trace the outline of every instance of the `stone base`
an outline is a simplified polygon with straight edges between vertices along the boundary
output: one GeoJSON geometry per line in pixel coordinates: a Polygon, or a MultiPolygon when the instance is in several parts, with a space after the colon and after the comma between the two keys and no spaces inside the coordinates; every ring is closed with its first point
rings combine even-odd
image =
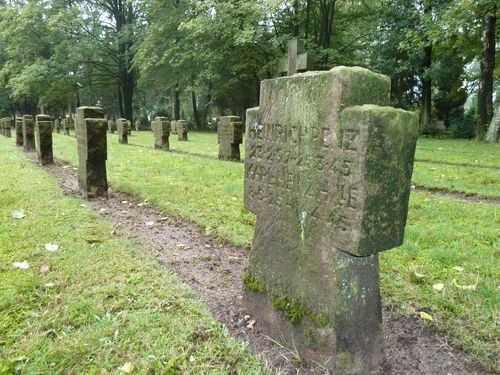
{"type": "Polygon", "coordinates": [[[238,144],[230,144],[229,147],[225,147],[221,144],[219,148],[219,153],[218,157],[220,160],[231,161],[241,161],[240,152],[240,145],[238,144]]]}
{"type": "MultiPolygon", "coordinates": [[[[301,361],[318,365],[338,375],[366,375],[378,372],[383,364],[384,360],[382,323],[381,316],[369,318],[371,325],[370,332],[365,331],[357,334],[357,326],[347,327],[341,323],[337,324],[333,323],[322,327],[305,315],[295,324],[290,323],[286,318],[284,313],[273,305],[272,299],[266,294],[245,289],[244,294],[244,308],[246,313],[256,320],[256,330],[270,337],[291,352],[299,355],[301,361]],[[361,336],[356,340],[349,341],[349,335],[361,336]],[[363,340],[365,345],[359,345],[363,340]]],[[[366,328],[366,321],[361,326],[366,328]]]]}

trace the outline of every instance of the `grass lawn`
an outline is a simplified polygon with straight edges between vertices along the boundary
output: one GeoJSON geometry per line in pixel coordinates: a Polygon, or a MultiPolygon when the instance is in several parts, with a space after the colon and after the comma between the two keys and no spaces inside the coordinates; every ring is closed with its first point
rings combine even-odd
{"type": "MultiPolygon", "coordinates": [[[[411,315],[423,307],[431,312],[437,326],[455,345],[464,347],[471,356],[490,368],[495,368],[500,357],[496,325],[499,319],[500,294],[498,288],[500,273],[498,228],[500,224],[497,205],[462,201],[447,197],[421,193],[412,193],[405,244],[399,248],[384,252],[381,257],[382,289],[385,303],[396,310],[411,315]],[[445,284],[442,291],[435,290],[432,285],[445,284]]],[[[237,245],[250,246],[256,217],[243,208],[243,164],[157,151],[153,149],[119,145],[113,136],[109,143],[108,174],[113,187],[148,200],[168,212],[189,218],[205,228],[207,233],[213,233],[237,245]]],[[[57,156],[76,165],[77,160],[75,140],[61,135],[55,135],[55,152],[57,156]]],[[[489,169],[477,168],[475,177],[469,183],[469,188],[478,188],[477,193],[484,193],[484,187],[476,182],[477,176],[487,177],[489,169]]],[[[416,169],[426,176],[439,173],[425,168],[433,168],[435,164],[419,163],[416,169]]],[[[499,196],[497,187],[491,190],[495,196],[499,196]]],[[[135,142],[146,134],[131,138],[135,142]]],[[[204,150],[209,154],[213,144],[204,150]]],[[[208,135],[202,133],[200,140],[208,135]]]]}
{"type": "Polygon", "coordinates": [[[112,226],[98,217],[81,199],[64,196],[55,181],[39,168],[26,160],[14,145],[14,140],[0,137],[0,374],[23,373],[120,373],[119,368],[130,362],[135,369],[134,373],[266,373],[265,369],[260,361],[249,354],[245,344],[231,338],[224,327],[215,322],[207,310],[174,275],[158,268],[155,260],[145,255],[126,239],[114,236],[112,226]],[[25,210],[25,218],[19,219],[11,218],[11,213],[21,208],[25,210]],[[29,269],[14,269],[13,262],[29,262],[29,269]],[[48,252],[45,243],[56,243],[60,248],[55,252],[48,252]]]}
{"type": "MultiPolygon", "coordinates": [[[[421,138],[418,144],[413,181],[420,186],[445,190],[500,198],[500,147],[494,145],[482,144],[465,140],[437,140],[421,138]],[[442,163],[463,164],[468,166],[442,164],[442,163]],[[423,162],[427,160],[431,160],[438,163],[423,162]],[[473,166],[488,167],[480,169],[473,166]]],[[[218,151],[217,134],[208,132],[189,132],[189,142],[179,142],[176,135],[171,135],[170,144],[172,150],[213,157],[217,157],[218,151]]],[[[130,144],[153,148],[153,134],[147,130],[139,133],[135,132],[129,139],[130,144]]],[[[109,140],[111,146],[117,142],[117,135],[112,135],[109,140]]],[[[240,148],[244,159],[244,148],[243,144],[240,148]]]]}

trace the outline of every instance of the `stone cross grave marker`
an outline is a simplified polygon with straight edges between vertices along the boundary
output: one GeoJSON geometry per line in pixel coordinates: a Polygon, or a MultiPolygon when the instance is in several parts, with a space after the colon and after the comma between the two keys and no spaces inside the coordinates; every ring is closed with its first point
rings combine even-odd
{"type": "Polygon", "coordinates": [[[258,215],[248,268],[244,276],[244,305],[268,335],[290,348],[296,348],[303,358],[312,360],[339,374],[366,374],[380,366],[384,358],[379,276],[378,252],[402,245],[405,227],[418,126],[416,114],[384,106],[389,103],[390,79],[362,68],[338,67],[326,72],[312,72],[262,82],[260,107],[247,111],[245,173],[245,207],[258,215]]]}
{"type": "Polygon", "coordinates": [[[52,139],[53,125],[51,117],[47,115],[41,114],[36,116],[35,130],[36,146],[37,155],[40,165],[45,165],[54,163],[53,154],[53,143],[52,139]]]}
{"type": "Polygon", "coordinates": [[[11,131],[12,125],[14,121],[12,118],[8,117],[7,117],[0,120],[0,124],[1,134],[8,138],[11,138],[11,131]]]}
{"type": "Polygon", "coordinates": [[[23,119],[19,117],[16,116],[15,124],[16,144],[16,145],[21,147],[24,143],[23,138],[23,119]]]}
{"type": "Polygon", "coordinates": [[[77,110],[75,126],[75,132],[77,140],[79,161],[79,186],[81,190],[87,198],[100,197],[107,197],[108,191],[108,187],[106,170],[107,150],[107,123],[104,117],[104,112],[102,108],[96,107],[79,107],[77,110]]]}
{"type": "Polygon", "coordinates": [[[185,120],[177,120],[175,125],[178,138],[179,141],[188,141],[188,128],[187,121],[185,120]]]}
{"type": "Polygon", "coordinates": [[[116,126],[116,123],[112,120],[108,120],[108,133],[113,134],[114,134],[116,126]]]}
{"type": "Polygon", "coordinates": [[[173,120],[175,121],[171,121],[171,128],[170,130],[171,134],[177,134],[177,121],[173,120]]]}
{"type": "Polygon", "coordinates": [[[70,135],[70,131],[69,120],[68,118],[64,118],[62,121],[62,124],[65,136],[66,135],[70,135]]]}
{"type": "Polygon", "coordinates": [[[279,69],[280,73],[285,74],[289,76],[296,74],[298,72],[304,72],[312,69],[313,63],[313,59],[311,55],[305,52],[304,43],[302,40],[296,38],[289,41],[288,48],[288,56],[281,59],[279,69]]]}
{"type": "Polygon", "coordinates": [[[222,116],[219,121],[218,130],[219,153],[218,158],[222,160],[229,160],[240,161],[240,145],[242,142],[244,127],[240,117],[236,116],[222,116]]]}
{"type": "Polygon", "coordinates": [[[170,123],[166,117],[156,117],[153,121],[152,125],[152,129],[154,133],[155,141],[155,149],[162,149],[166,151],[170,151],[169,150],[170,123]]]}
{"type": "Polygon", "coordinates": [[[12,137],[12,129],[15,125],[14,118],[10,118],[8,119],[7,132],[7,137],[10,138],[12,137]]]}
{"type": "Polygon", "coordinates": [[[128,144],[129,126],[129,121],[123,118],[121,118],[116,120],[117,130],[119,142],[121,144],[128,144]]]}
{"type": "Polygon", "coordinates": [[[56,133],[60,134],[60,129],[62,126],[61,122],[61,118],[60,117],[54,120],[54,126],[56,133]]]}
{"type": "Polygon", "coordinates": [[[24,151],[27,152],[36,151],[35,140],[35,133],[34,135],[35,127],[33,117],[30,115],[24,115],[23,118],[22,131],[23,135],[23,139],[24,151]]]}

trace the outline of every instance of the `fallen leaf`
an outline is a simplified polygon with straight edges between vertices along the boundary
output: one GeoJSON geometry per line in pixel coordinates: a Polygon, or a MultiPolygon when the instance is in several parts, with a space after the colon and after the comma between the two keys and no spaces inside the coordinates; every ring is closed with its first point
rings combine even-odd
{"type": "Polygon", "coordinates": [[[459,266],[457,266],[453,267],[454,270],[458,272],[463,272],[464,270],[464,268],[459,266]]]}
{"type": "Polygon", "coordinates": [[[125,373],[130,373],[134,370],[134,366],[131,362],[127,362],[120,368],[120,372],[121,371],[125,373]]]}
{"type": "Polygon", "coordinates": [[[163,217],[158,220],[160,221],[167,221],[168,219],[168,217],[163,217]]]}
{"type": "Polygon", "coordinates": [[[50,268],[48,264],[46,263],[44,264],[43,265],[39,267],[39,272],[41,273],[45,273],[49,272],[50,268]]]}
{"type": "Polygon", "coordinates": [[[445,287],[443,283],[438,283],[434,285],[433,284],[433,289],[439,292],[441,292],[444,288],[445,287]]]}
{"type": "Polygon", "coordinates": [[[195,361],[195,357],[192,355],[190,355],[189,360],[190,362],[194,362],[195,361]]]}
{"type": "Polygon", "coordinates": [[[249,329],[253,329],[254,327],[254,323],[255,325],[256,321],[257,320],[253,319],[249,321],[248,320],[247,327],[249,329]]]}
{"type": "Polygon", "coordinates": [[[45,249],[50,252],[54,252],[58,250],[59,248],[60,247],[56,244],[48,243],[46,244],[45,245],[45,249]]]}
{"type": "Polygon", "coordinates": [[[29,265],[27,261],[22,261],[24,262],[17,262],[13,263],[13,268],[26,270],[27,269],[29,268],[29,265]]]}
{"type": "Polygon", "coordinates": [[[124,204],[128,204],[128,201],[125,200],[120,203],[124,204]]]}
{"type": "Polygon", "coordinates": [[[15,219],[23,219],[25,217],[25,213],[24,209],[20,209],[16,211],[14,211],[11,215],[11,217],[15,219]]]}
{"type": "Polygon", "coordinates": [[[146,204],[144,203],[138,203],[137,205],[138,207],[142,207],[146,204]]]}
{"type": "Polygon", "coordinates": [[[43,285],[47,288],[51,288],[54,287],[55,284],[51,282],[47,283],[43,285]]]}
{"type": "Polygon", "coordinates": [[[423,319],[431,321],[434,321],[433,317],[429,314],[423,311],[420,312],[420,317],[423,319]]]}
{"type": "Polygon", "coordinates": [[[155,224],[155,222],[153,221],[148,221],[150,222],[146,222],[146,226],[154,226],[155,224]]]}
{"type": "Polygon", "coordinates": [[[477,288],[478,282],[477,280],[475,285],[461,285],[457,283],[456,279],[452,279],[454,280],[452,281],[454,285],[455,286],[460,289],[465,290],[475,290],[477,288]]]}
{"type": "Polygon", "coordinates": [[[417,272],[415,270],[414,275],[414,276],[418,278],[418,279],[422,279],[425,278],[425,275],[417,272]]]}

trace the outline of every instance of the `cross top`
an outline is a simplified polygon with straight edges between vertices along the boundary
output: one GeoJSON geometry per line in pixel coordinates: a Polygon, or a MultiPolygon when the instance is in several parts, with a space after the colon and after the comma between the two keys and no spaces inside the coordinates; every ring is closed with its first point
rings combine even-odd
{"type": "Polygon", "coordinates": [[[286,73],[289,77],[299,72],[303,72],[309,70],[311,70],[312,66],[313,60],[311,55],[305,52],[304,43],[301,39],[295,38],[290,40],[288,44],[288,57],[283,58],[280,62],[280,74],[286,73]]]}

